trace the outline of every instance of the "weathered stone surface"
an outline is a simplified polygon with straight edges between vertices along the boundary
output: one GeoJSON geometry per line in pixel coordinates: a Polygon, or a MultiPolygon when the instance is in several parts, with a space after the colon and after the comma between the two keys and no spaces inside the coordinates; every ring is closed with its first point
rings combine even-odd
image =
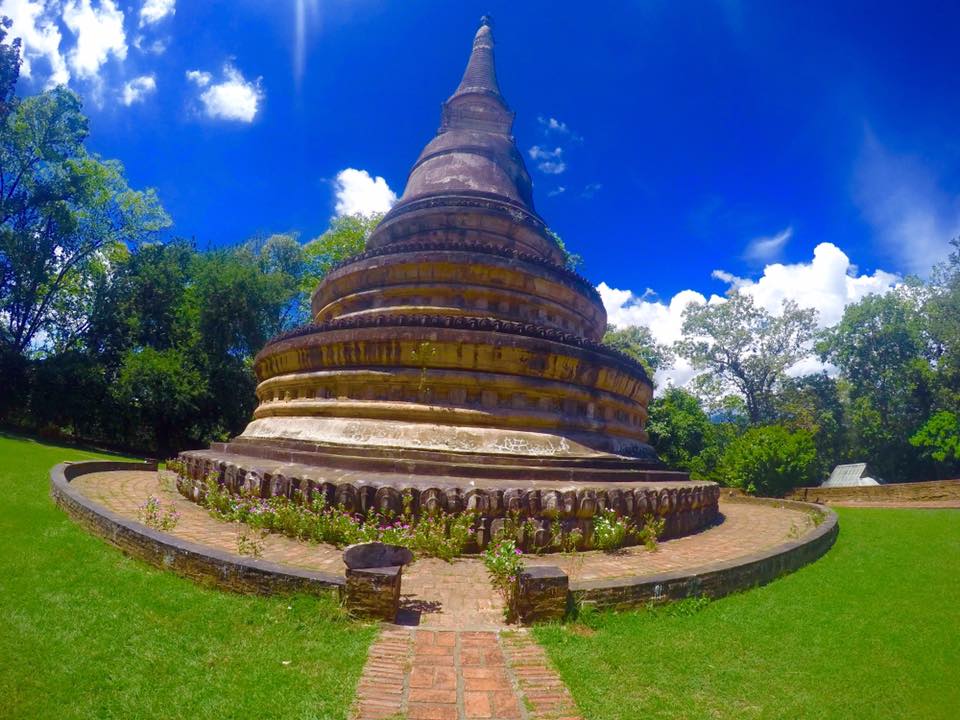
{"type": "Polygon", "coordinates": [[[344,593],[345,604],[348,612],[357,617],[378,619],[394,623],[399,606],[402,574],[402,566],[355,569],[347,568],[346,573],[346,581],[344,593]]]}
{"type": "Polygon", "coordinates": [[[523,571],[518,579],[518,615],[521,622],[525,624],[536,622],[562,619],[566,612],[569,587],[569,578],[561,569],[553,566],[532,566],[523,571]]]}
{"type": "Polygon", "coordinates": [[[405,547],[378,542],[366,542],[348,546],[343,553],[343,559],[346,566],[352,569],[374,568],[407,565],[414,561],[413,553],[405,547]]]}

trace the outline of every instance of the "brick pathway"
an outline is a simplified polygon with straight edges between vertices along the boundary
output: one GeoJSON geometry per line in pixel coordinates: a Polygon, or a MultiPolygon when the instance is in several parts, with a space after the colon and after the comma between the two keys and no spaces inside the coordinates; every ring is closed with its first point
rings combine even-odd
{"type": "MultiPolygon", "coordinates": [[[[180,538],[232,553],[238,554],[238,535],[247,529],[244,525],[216,520],[205,509],[181,496],[174,487],[172,473],[161,479],[157,473],[136,471],[83,474],[70,484],[89,497],[124,517],[137,519],[138,507],[151,495],[161,500],[164,508],[173,503],[181,516],[172,534],[180,538]]],[[[301,542],[281,535],[270,533],[263,540],[263,559],[310,569],[341,574],[345,572],[341,551],[334,547],[301,542]]]]}
{"type": "Polygon", "coordinates": [[[547,661],[542,650],[526,632],[469,631],[412,629],[390,627],[384,629],[369,651],[368,661],[359,684],[352,717],[358,720],[371,720],[402,717],[411,720],[573,720],[579,716],[569,692],[547,661]]]}

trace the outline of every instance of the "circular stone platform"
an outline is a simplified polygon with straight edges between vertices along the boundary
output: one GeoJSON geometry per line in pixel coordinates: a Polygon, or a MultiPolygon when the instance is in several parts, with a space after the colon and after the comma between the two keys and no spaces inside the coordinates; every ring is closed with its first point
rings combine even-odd
{"type": "MultiPolygon", "coordinates": [[[[694,535],[660,542],[656,553],[633,547],[610,554],[595,551],[527,557],[528,565],[557,565],[569,575],[571,592],[578,600],[604,606],[627,606],[693,594],[718,596],[766,582],[816,559],[832,545],[838,530],[835,514],[828,509],[805,503],[730,497],[721,498],[719,523],[694,535]]],[[[279,588],[289,588],[291,578],[314,578],[315,587],[334,589],[343,583],[342,551],[332,546],[310,544],[272,533],[265,538],[262,559],[256,560],[235,555],[242,525],[215,520],[206,510],[176,493],[172,474],[145,470],[134,464],[80,463],[55,469],[52,475],[52,495],[61,506],[92,530],[139,557],[196,578],[205,575],[208,581],[236,576],[228,564],[277,573],[279,588]],[[137,523],[137,508],[151,495],[177,507],[181,519],[171,533],[156,532],[137,523]],[[179,564],[166,559],[184,547],[216,559],[207,573],[192,564],[179,564]]],[[[482,560],[467,557],[451,562],[424,557],[403,572],[401,622],[432,627],[483,628],[502,626],[502,604],[487,580],[482,560]]],[[[247,587],[235,582],[224,583],[232,589],[270,591],[269,580],[247,587]]]]}

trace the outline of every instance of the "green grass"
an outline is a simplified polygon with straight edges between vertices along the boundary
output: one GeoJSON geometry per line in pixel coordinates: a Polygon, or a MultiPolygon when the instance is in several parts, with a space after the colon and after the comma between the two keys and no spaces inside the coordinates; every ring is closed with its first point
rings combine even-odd
{"type": "Polygon", "coordinates": [[[759,589],[712,602],[690,601],[649,611],[585,614],[581,625],[540,627],[536,631],[587,718],[594,720],[674,718],[960,718],[960,687],[956,674],[960,665],[960,511],[839,509],[841,533],[832,551],[815,563],[759,589]]]}
{"type": "Polygon", "coordinates": [[[106,456],[0,434],[0,718],[265,718],[345,718],[375,627],[346,621],[333,598],[295,597],[258,598],[210,590],[128,558],[101,540],[85,533],[54,506],[48,495],[48,472],[60,461],[102,458],[106,456]]]}

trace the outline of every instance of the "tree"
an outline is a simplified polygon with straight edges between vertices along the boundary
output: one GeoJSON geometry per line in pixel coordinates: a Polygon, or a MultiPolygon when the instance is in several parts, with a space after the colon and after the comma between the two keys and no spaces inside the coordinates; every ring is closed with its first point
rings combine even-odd
{"type": "Polygon", "coordinates": [[[792,488],[809,484],[814,480],[816,465],[816,449],[811,434],[804,430],[791,431],[779,425],[753,427],[732,441],[726,449],[719,465],[718,474],[720,481],[727,485],[739,488],[751,494],[779,497],[792,488]]]}
{"type": "Polygon", "coordinates": [[[669,347],[656,343],[649,329],[643,326],[629,326],[620,329],[609,323],[602,340],[604,344],[626,354],[641,363],[651,378],[660,368],[669,366],[675,358],[669,347]]]}
{"type": "Polygon", "coordinates": [[[910,443],[914,446],[922,449],[936,461],[953,465],[960,463],[960,419],[955,412],[941,411],[932,416],[910,439],[910,443]]]}
{"type": "Polygon", "coordinates": [[[16,103],[15,88],[19,75],[21,63],[21,38],[16,38],[10,43],[4,42],[8,31],[12,25],[12,21],[5,16],[0,19],[0,122],[4,121],[11,111],[16,103]]]}
{"type": "Polygon", "coordinates": [[[960,237],[951,240],[952,251],[947,260],[934,268],[929,285],[929,294],[922,310],[927,319],[932,347],[932,359],[936,368],[936,404],[941,408],[947,409],[960,407],[960,237]]]}
{"type": "Polygon", "coordinates": [[[713,391],[731,389],[743,399],[750,422],[754,424],[773,418],[774,392],[786,376],[786,370],[806,355],[815,330],[817,314],[814,309],[800,309],[794,301],[784,301],[781,313],[778,317],[755,305],[750,295],[734,291],[722,303],[689,305],[684,312],[683,332],[686,337],[674,345],[677,354],[688,359],[696,370],[709,371],[708,379],[714,382],[713,391]]]}
{"type": "Polygon", "coordinates": [[[305,266],[301,281],[301,290],[306,294],[308,305],[310,294],[315,290],[318,283],[327,275],[334,265],[364,251],[369,237],[384,216],[380,213],[366,214],[357,213],[338,217],[332,220],[329,228],[321,235],[304,245],[303,257],[305,266]]]}
{"type": "Polygon", "coordinates": [[[687,470],[693,469],[695,459],[707,448],[711,435],[711,422],[695,396],[682,388],[669,388],[662,395],[655,397],[650,405],[650,419],[647,426],[651,441],[661,460],[671,467],[687,470]]]}
{"type": "Polygon", "coordinates": [[[191,442],[192,428],[198,421],[197,412],[199,404],[207,389],[203,377],[184,352],[176,349],[158,350],[149,347],[138,351],[131,350],[125,354],[121,368],[112,392],[131,422],[128,426],[128,438],[141,447],[146,446],[156,448],[161,458],[170,456],[191,442]]]}
{"type": "Polygon", "coordinates": [[[817,475],[825,477],[835,465],[845,460],[847,455],[846,412],[842,391],[847,383],[831,377],[825,372],[787,379],[782,384],[775,400],[777,422],[792,430],[804,430],[812,434],[817,450],[817,475]]]}
{"type": "Polygon", "coordinates": [[[882,295],[870,295],[847,307],[840,322],[823,333],[817,345],[821,357],[837,366],[849,389],[847,416],[851,459],[870,462],[880,476],[892,481],[913,479],[929,472],[930,467],[908,440],[930,416],[935,400],[936,375],[932,360],[935,349],[923,311],[927,295],[926,288],[914,281],[882,295]]]}
{"type": "Polygon", "coordinates": [[[87,121],[82,112],[78,96],[63,87],[21,100],[0,125],[0,345],[17,354],[26,353],[38,337],[59,335],[59,341],[69,343],[69,337],[82,330],[90,286],[79,278],[101,271],[112,261],[112,253],[121,246],[134,246],[170,223],[153,190],[139,192],[129,189],[118,161],[102,161],[86,153],[83,144],[87,136],[87,121]]]}

